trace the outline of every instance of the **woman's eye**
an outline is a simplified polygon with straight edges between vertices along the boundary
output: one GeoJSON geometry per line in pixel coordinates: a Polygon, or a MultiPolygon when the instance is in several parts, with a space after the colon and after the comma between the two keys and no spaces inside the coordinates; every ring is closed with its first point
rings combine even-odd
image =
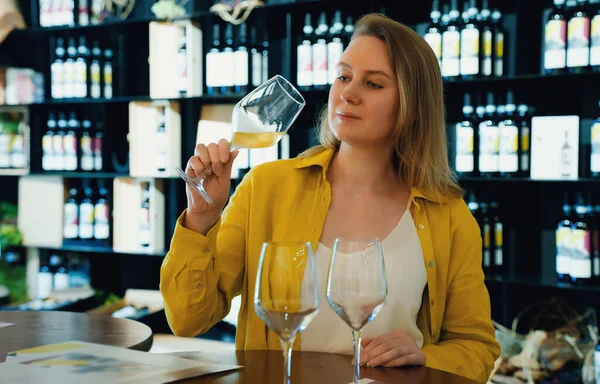
{"type": "Polygon", "coordinates": [[[347,81],[349,79],[346,76],[340,75],[337,79],[343,82],[347,81]]]}
{"type": "Polygon", "coordinates": [[[376,89],[378,89],[382,88],[381,86],[377,84],[372,82],[369,82],[367,83],[369,87],[376,89]]]}

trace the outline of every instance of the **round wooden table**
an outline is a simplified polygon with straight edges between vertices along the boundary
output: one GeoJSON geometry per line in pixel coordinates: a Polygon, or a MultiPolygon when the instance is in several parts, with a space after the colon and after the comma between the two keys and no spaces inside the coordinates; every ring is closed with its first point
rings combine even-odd
{"type": "MultiPolygon", "coordinates": [[[[181,383],[243,384],[280,384],[283,380],[283,360],[282,353],[277,351],[231,351],[233,352],[215,354],[200,352],[188,352],[170,353],[168,355],[196,359],[200,361],[225,364],[244,365],[239,370],[209,375],[186,380],[181,383]]],[[[292,371],[291,384],[335,383],[344,384],[352,383],[353,375],[352,356],[348,355],[308,352],[292,352],[292,371]]],[[[478,384],[475,381],[445,372],[424,367],[392,368],[373,368],[361,367],[361,379],[368,378],[377,383],[428,384],[478,384]]]]}
{"type": "Polygon", "coordinates": [[[0,311],[0,323],[12,323],[12,326],[0,327],[0,352],[9,352],[48,344],[71,341],[81,341],[128,348],[143,351],[149,351],[153,343],[152,330],[147,326],[137,321],[115,318],[105,315],[90,315],[83,313],[52,311],[0,311]]]}

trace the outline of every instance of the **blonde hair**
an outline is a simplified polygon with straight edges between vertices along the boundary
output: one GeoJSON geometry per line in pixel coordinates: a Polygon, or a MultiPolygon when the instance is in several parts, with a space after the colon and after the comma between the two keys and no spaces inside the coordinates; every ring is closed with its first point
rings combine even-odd
{"type": "MultiPolygon", "coordinates": [[[[352,39],[363,36],[375,36],[387,44],[392,67],[397,77],[400,100],[398,122],[392,137],[396,142],[395,149],[395,161],[398,168],[400,178],[411,186],[421,190],[447,197],[462,197],[463,191],[457,183],[448,163],[448,154],[446,142],[443,84],[438,62],[434,53],[425,40],[409,28],[381,14],[369,14],[360,18],[356,23],[352,39]]],[[[328,149],[339,150],[340,142],[331,131],[328,124],[328,109],[326,105],[321,112],[319,122],[319,145],[304,152],[299,156],[310,156],[328,149]]]]}

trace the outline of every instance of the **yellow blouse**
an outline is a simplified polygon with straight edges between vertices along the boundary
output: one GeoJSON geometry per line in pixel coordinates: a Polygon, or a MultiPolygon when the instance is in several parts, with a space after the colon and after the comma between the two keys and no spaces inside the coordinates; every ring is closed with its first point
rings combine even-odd
{"type": "MultiPolygon", "coordinates": [[[[331,190],[325,175],[335,150],[324,150],[316,155],[268,163],[252,168],[237,188],[218,223],[204,236],[181,226],[185,211],[178,220],[170,249],[161,267],[160,289],[164,298],[166,317],[174,334],[182,336],[195,336],[205,332],[228,314],[232,297],[242,294],[235,348],[281,350],[279,339],[255,313],[253,303],[255,281],[262,243],[266,241],[309,241],[316,249],[330,204],[331,190]]],[[[423,349],[427,366],[464,376],[480,382],[487,381],[500,350],[491,321],[490,302],[482,268],[482,245],[479,227],[462,199],[453,199],[413,188],[410,196],[413,217],[423,251],[427,280],[417,324],[423,335],[423,349]]],[[[300,350],[301,333],[294,342],[294,350],[300,350]]]]}

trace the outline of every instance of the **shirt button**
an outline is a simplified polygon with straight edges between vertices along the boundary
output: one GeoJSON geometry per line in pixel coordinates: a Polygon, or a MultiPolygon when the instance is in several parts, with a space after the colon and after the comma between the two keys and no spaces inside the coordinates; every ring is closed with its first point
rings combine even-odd
{"type": "Polygon", "coordinates": [[[435,264],[434,261],[430,261],[429,264],[430,267],[434,267],[435,264]]]}
{"type": "Polygon", "coordinates": [[[435,300],[431,300],[431,306],[434,306],[435,300]]]}
{"type": "Polygon", "coordinates": [[[422,230],[424,229],[424,225],[423,224],[419,224],[418,227],[421,231],[422,230]]]}
{"type": "Polygon", "coordinates": [[[434,334],[432,335],[434,339],[438,336],[437,335],[436,333],[432,333],[434,334]]]}
{"type": "Polygon", "coordinates": [[[208,254],[210,253],[210,249],[207,247],[206,247],[202,249],[202,251],[204,254],[208,254]]]}

